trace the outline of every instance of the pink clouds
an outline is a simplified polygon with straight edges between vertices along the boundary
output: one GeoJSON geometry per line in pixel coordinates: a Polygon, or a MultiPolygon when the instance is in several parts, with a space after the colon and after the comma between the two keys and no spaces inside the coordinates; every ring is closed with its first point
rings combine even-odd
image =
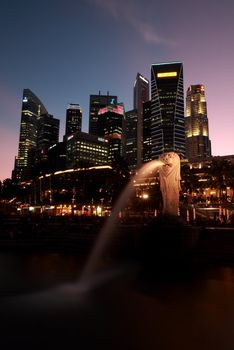
{"type": "MultiPolygon", "coordinates": [[[[95,5],[100,8],[106,12],[117,20],[122,20],[135,30],[146,43],[155,44],[161,44],[169,46],[174,46],[175,42],[172,40],[163,36],[160,31],[156,29],[155,23],[150,23],[147,13],[143,12],[139,5],[135,2],[131,0],[94,0],[95,5]]],[[[150,9],[148,5],[148,10],[150,13],[150,9]]]]}

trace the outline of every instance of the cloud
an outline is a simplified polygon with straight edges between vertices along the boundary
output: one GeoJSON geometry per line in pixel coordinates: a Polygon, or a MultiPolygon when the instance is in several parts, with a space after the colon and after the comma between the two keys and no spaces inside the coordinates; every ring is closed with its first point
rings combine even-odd
{"type": "Polygon", "coordinates": [[[115,0],[90,0],[88,1],[93,2],[99,7],[106,11],[111,15],[116,18],[118,18],[119,17],[121,13],[121,9],[122,7],[121,3],[123,3],[123,1],[121,0],[118,2],[115,0]]]}
{"type": "Polygon", "coordinates": [[[129,13],[127,20],[129,24],[131,24],[144,40],[145,42],[155,44],[163,44],[169,46],[175,45],[175,42],[172,41],[160,35],[153,25],[143,20],[132,17],[129,13]]]}
{"type": "Polygon", "coordinates": [[[145,20],[145,18],[148,18],[147,14],[150,9],[148,6],[148,12],[146,8],[142,8],[144,5],[144,3],[140,1],[128,0],[88,0],[93,3],[98,7],[105,11],[117,20],[123,20],[135,30],[143,39],[146,43],[155,44],[161,44],[169,46],[173,46],[177,43],[164,37],[163,37],[153,24],[145,20]],[[141,17],[143,13],[144,18],[141,17]]]}

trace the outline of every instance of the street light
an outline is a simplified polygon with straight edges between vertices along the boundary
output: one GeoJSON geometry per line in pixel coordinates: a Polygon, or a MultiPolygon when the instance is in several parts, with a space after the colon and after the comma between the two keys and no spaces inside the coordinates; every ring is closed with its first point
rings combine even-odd
{"type": "Polygon", "coordinates": [[[100,213],[102,217],[103,215],[103,204],[104,198],[102,198],[100,199],[101,203],[101,212],[100,213]]]}

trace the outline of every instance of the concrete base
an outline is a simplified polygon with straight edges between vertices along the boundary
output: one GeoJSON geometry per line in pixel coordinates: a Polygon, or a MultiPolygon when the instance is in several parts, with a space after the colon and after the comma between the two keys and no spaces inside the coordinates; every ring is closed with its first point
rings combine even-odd
{"type": "Polygon", "coordinates": [[[144,226],[144,232],[142,232],[142,255],[143,263],[145,263],[149,266],[154,266],[156,261],[162,261],[164,264],[169,263],[169,264],[181,261],[189,257],[198,242],[201,232],[201,228],[189,225],[179,217],[171,216],[160,216],[152,220],[144,226]]]}

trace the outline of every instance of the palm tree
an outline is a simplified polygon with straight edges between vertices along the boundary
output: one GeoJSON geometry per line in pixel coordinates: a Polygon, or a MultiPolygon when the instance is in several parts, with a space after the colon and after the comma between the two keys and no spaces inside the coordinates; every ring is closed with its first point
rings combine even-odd
{"type": "Polygon", "coordinates": [[[200,186],[199,179],[197,175],[195,173],[195,169],[190,169],[189,165],[186,164],[181,167],[181,185],[182,191],[183,193],[187,193],[190,197],[194,192],[197,192],[197,190],[200,186]]]}
{"type": "Polygon", "coordinates": [[[234,166],[231,162],[226,159],[218,158],[214,158],[211,164],[210,171],[210,176],[211,180],[210,187],[218,189],[218,195],[220,199],[226,201],[227,199],[227,186],[234,190],[234,166]]]}

